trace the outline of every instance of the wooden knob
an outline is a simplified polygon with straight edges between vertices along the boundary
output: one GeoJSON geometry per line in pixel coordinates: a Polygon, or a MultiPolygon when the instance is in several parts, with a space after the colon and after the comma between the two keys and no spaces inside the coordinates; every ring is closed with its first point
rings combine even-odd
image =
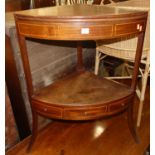
{"type": "Polygon", "coordinates": [[[84,112],[84,115],[87,115],[87,112],[84,112]]]}
{"type": "Polygon", "coordinates": [[[47,111],[47,108],[44,108],[44,111],[47,111]]]}

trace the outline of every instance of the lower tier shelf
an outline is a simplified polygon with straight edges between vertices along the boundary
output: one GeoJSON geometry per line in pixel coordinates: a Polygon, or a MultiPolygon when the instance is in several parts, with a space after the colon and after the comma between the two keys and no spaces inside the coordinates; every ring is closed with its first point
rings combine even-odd
{"type": "Polygon", "coordinates": [[[78,73],[77,72],[67,76],[42,89],[35,93],[35,94],[32,98],[32,108],[36,110],[40,114],[47,117],[52,118],[68,120],[87,120],[96,119],[104,116],[108,116],[119,112],[125,109],[131,101],[134,95],[134,93],[129,86],[103,78],[97,76],[92,73],[86,71],[78,73]]]}

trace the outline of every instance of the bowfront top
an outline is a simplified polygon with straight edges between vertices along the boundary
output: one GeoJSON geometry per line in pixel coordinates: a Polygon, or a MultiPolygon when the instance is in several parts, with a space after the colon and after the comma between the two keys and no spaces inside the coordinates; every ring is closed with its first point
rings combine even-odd
{"type": "Polygon", "coordinates": [[[18,31],[20,34],[28,37],[45,39],[54,40],[97,40],[101,39],[114,38],[128,35],[129,34],[134,34],[142,32],[140,31],[145,31],[146,24],[147,12],[143,11],[137,11],[129,9],[119,9],[117,8],[98,5],[92,5],[74,4],[76,5],[71,5],[52,7],[42,8],[23,11],[18,12],[14,15],[17,23],[18,31]]]}
{"type": "MultiPolygon", "coordinates": [[[[136,16],[140,14],[138,13],[142,14],[142,12],[134,10],[128,9],[117,8],[105,6],[99,5],[95,5],[79,4],[75,4],[73,5],[69,5],[43,8],[27,10],[25,11],[20,11],[18,14],[26,16],[37,17],[42,18],[43,16],[44,20],[46,18],[107,18],[115,16],[123,17],[136,16]]],[[[147,12],[143,12],[144,14],[147,12]]]]}

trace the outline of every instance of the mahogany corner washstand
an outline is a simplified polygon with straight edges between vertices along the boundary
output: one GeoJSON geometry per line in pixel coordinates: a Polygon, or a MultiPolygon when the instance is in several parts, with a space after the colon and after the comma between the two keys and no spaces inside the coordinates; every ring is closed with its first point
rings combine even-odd
{"type": "Polygon", "coordinates": [[[138,139],[134,125],[133,118],[133,101],[137,80],[138,71],[142,50],[147,18],[147,12],[115,8],[103,6],[91,5],[75,5],[52,7],[23,11],[15,14],[15,19],[23,65],[27,84],[29,98],[31,105],[33,116],[33,122],[32,137],[28,149],[29,151],[37,135],[38,114],[48,118],[66,120],[93,120],[113,115],[127,110],[128,116],[128,122],[131,133],[137,143],[138,139]],[[126,36],[132,34],[137,35],[138,39],[137,48],[135,58],[135,64],[131,84],[131,86],[124,85],[104,78],[100,78],[92,73],[89,72],[82,69],[82,53],[77,52],[77,71],[43,88],[38,91],[34,91],[32,81],[32,79],[27,50],[25,41],[27,37],[32,38],[51,40],[62,40],[77,41],[96,40],[116,38],[126,36]]]}

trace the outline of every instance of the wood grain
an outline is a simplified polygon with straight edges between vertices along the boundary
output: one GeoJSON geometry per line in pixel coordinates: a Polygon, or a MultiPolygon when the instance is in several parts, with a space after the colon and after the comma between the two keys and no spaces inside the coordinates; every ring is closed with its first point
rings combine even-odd
{"type": "MultiPolygon", "coordinates": [[[[31,103],[32,111],[35,112],[35,115],[39,114],[49,118],[67,120],[90,120],[97,119],[117,114],[124,110],[128,110],[128,123],[130,131],[136,143],[139,142],[133,122],[133,99],[137,82],[138,69],[139,67],[142,50],[147,18],[147,12],[141,11],[135,11],[120,9],[115,10],[115,8],[100,6],[81,5],[77,5],[63,6],[44,9],[42,10],[36,10],[24,11],[19,14],[15,13],[15,19],[21,54],[28,89],[29,99],[31,103]],[[26,37],[53,40],[74,40],[79,41],[117,38],[117,37],[129,35],[134,34],[138,36],[138,42],[137,46],[133,76],[131,87],[121,85],[110,80],[100,79],[95,75],[88,73],[80,74],[83,76],[74,76],[68,77],[63,81],[60,80],[49,86],[37,92],[33,88],[32,79],[29,62],[25,39],[26,37]],[[117,34],[117,24],[121,24],[121,31],[117,34]],[[131,28],[131,31],[126,31],[131,28]],[[142,21],[143,25],[140,25],[142,21]],[[139,27],[143,27],[140,30],[139,27]]],[[[31,142],[29,144],[28,151],[30,150],[36,137],[37,129],[37,119],[33,115],[33,125],[31,142]]],[[[80,57],[79,62],[83,59],[80,57]]]]}
{"type": "Polygon", "coordinates": [[[95,5],[93,8],[89,5],[84,5],[74,4],[76,5],[62,6],[49,8],[32,10],[30,11],[22,11],[18,13],[15,13],[15,17],[19,31],[19,34],[29,37],[35,38],[39,38],[53,40],[97,40],[101,39],[114,38],[124,36],[131,34],[136,34],[140,33],[140,30],[136,28],[138,24],[142,26],[141,32],[145,31],[145,27],[146,23],[145,18],[147,18],[147,12],[143,12],[131,10],[121,9],[116,10],[116,9],[112,7],[100,6],[95,5]],[[82,29],[87,29],[88,33],[82,33],[82,29]]]}
{"type": "MultiPolygon", "coordinates": [[[[64,152],[64,155],[119,155],[142,155],[145,150],[149,144],[150,140],[150,107],[149,103],[150,101],[149,90],[149,86],[147,86],[146,97],[145,95],[144,111],[143,111],[141,127],[137,129],[140,140],[140,144],[136,144],[133,140],[129,132],[126,121],[127,118],[125,114],[121,116],[114,117],[110,119],[103,119],[96,121],[90,122],[92,121],[80,123],[74,122],[65,122],[55,121],[51,123],[45,128],[39,132],[37,139],[35,142],[30,155],[45,155],[49,154],[54,155],[60,155],[64,152]],[[103,128],[105,130],[101,132],[103,128]]],[[[29,137],[23,141],[7,152],[6,151],[6,155],[29,155],[26,152],[26,148],[29,142],[30,138],[29,137]]],[[[134,100],[134,116],[136,119],[138,107],[139,102],[137,96],[134,100]]]]}

